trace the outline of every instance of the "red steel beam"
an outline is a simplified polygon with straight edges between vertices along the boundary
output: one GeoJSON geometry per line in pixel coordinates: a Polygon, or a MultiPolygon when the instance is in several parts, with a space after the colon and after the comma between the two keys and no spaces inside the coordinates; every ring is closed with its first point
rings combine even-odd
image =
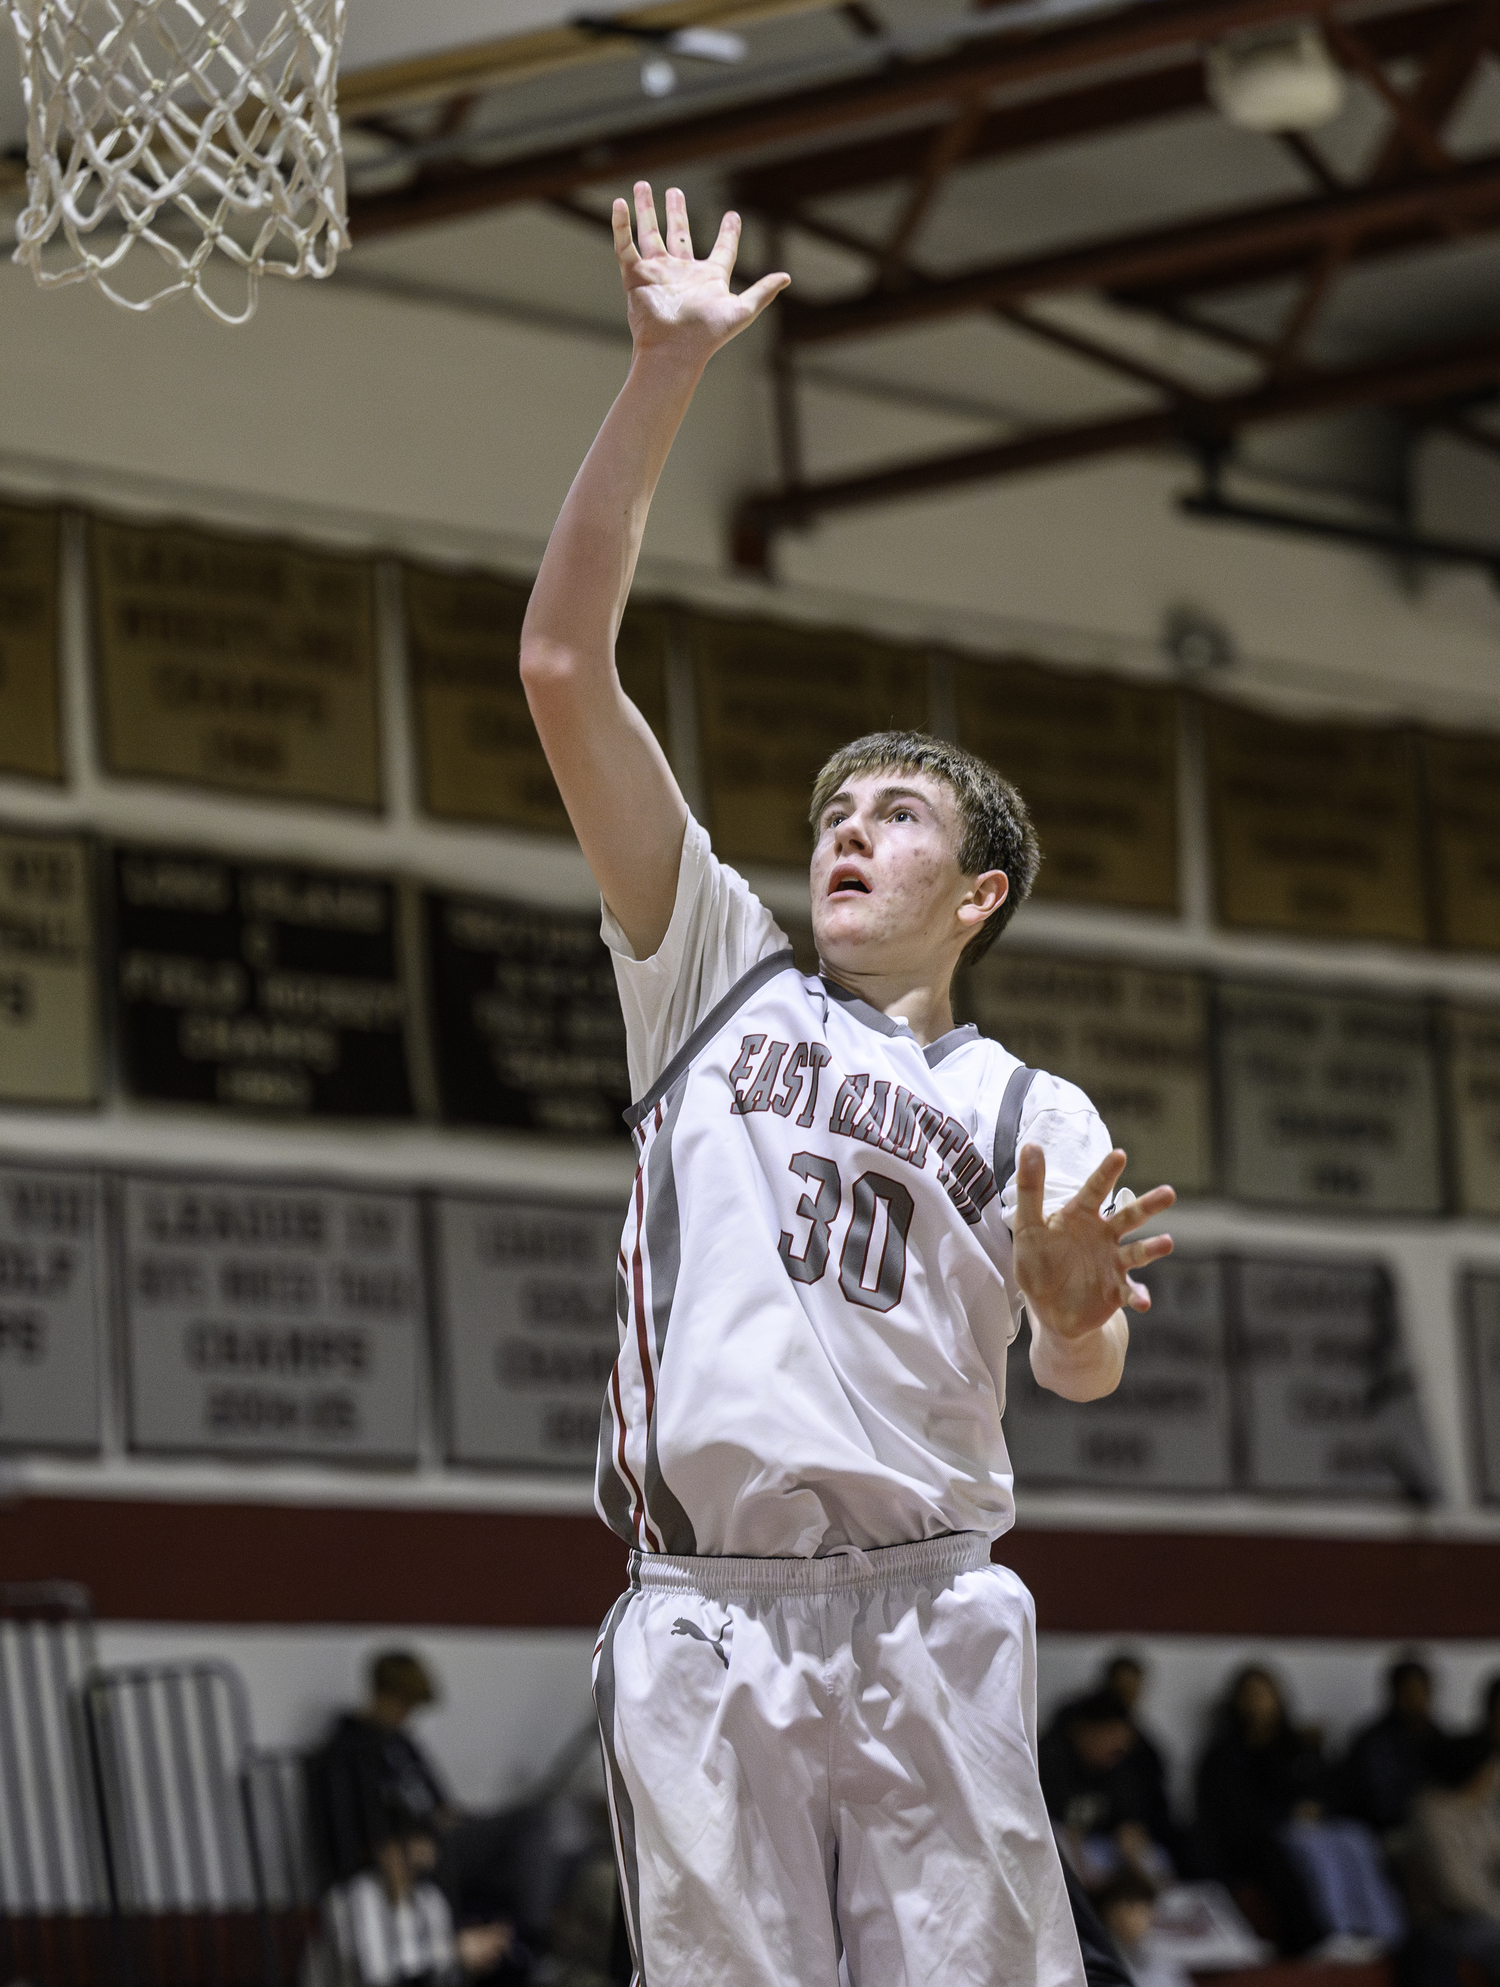
{"type": "Polygon", "coordinates": [[[746,497],[738,508],[734,534],[737,561],[748,566],[763,562],[764,545],[777,530],[802,526],[821,514],[858,509],[1108,454],[1137,451],[1170,443],[1207,444],[1227,440],[1243,427],[1331,413],[1358,406],[1400,406],[1438,402],[1500,382],[1500,338],[1494,337],[1423,349],[1346,368],[1279,379],[1236,395],[1197,400],[1136,415],[1034,433],[996,444],[746,497]]]}
{"type": "MultiPolygon", "coordinates": [[[[967,165],[1207,106],[1202,64],[1195,59],[1030,98],[992,110],[969,146],[967,165]]],[[[784,214],[800,203],[911,178],[919,171],[926,150],[943,119],[896,132],[826,148],[741,172],[734,182],[734,198],[743,205],[784,214]]],[[[1473,13],[1473,0],[1447,0],[1439,4],[1379,16],[1362,24],[1362,39],[1385,61],[1427,55],[1473,13]]]]}
{"type": "Polygon", "coordinates": [[[644,174],[804,140],[813,134],[874,123],[986,92],[1033,83],[1113,61],[1200,47],[1229,33],[1306,16],[1308,0],[1152,0],[1066,30],[1043,34],[999,31],[942,60],[898,65],[870,76],[669,122],[491,165],[432,172],[404,189],[350,198],[350,222],[357,239],[458,218],[515,202],[553,198],[604,179],[623,185],[644,174]]]}
{"type": "Polygon", "coordinates": [[[872,292],[830,303],[783,302],[784,334],[790,342],[805,344],[847,338],[1020,302],[1035,296],[1090,290],[1124,292],[1166,289],[1181,291],[1223,287],[1244,263],[1287,258],[1300,265],[1337,239],[1357,238],[1363,254],[1382,236],[1406,238],[1452,217],[1477,226],[1500,221],[1500,158],[1499,154],[1401,185],[1355,188],[1336,194],[1214,216],[1198,222],[1100,242],[910,286],[898,292],[872,292]]]}

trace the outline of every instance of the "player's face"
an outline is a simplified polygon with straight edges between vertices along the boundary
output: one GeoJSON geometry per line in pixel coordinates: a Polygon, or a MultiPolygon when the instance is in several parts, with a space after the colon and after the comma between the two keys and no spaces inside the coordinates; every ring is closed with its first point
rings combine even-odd
{"type": "MultiPolygon", "coordinates": [[[[968,921],[962,908],[974,895],[975,879],[963,875],[958,859],[961,826],[956,799],[946,784],[922,772],[879,769],[853,777],[823,808],[811,865],[811,893],[814,933],[821,958],[833,969],[845,964],[862,972],[927,971],[971,937],[978,924],[968,921]]],[[[999,877],[999,896],[1003,901],[1004,877],[999,877]]]]}

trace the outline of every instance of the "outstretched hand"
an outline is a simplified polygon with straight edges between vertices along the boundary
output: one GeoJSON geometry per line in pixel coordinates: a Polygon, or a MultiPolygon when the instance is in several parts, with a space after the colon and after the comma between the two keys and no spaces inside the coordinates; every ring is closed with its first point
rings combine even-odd
{"type": "Polygon", "coordinates": [[[666,191],[666,237],[659,226],[650,184],[642,180],[634,186],[635,235],[633,239],[629,208],[623,197],[614,200],[612,220],[615,248],[625,289],[630,327],[636,349],[673,346],[702,361],[752,323],[791,279],[786,273],[767,274],[739,296],[729,288],[740,241],[740,216],[726,212],[707,259],[695,258],[683,192],[673,187],[666,191]]]}
{"type": "Polygon", "coordinates": [[[1034,1317],[1062,1339],[1078,1339],[1104,1325],[1122,1307],[1144,1312],[1150,1305],[1149,1292],[1128,1273],[1170,1253],[1174,1244],[1166,1234],[1131,1243],[1124,1238],[1176,1201],[1173,1188],[1162,1185],[1106,1214],[1100,1210],[1126,1167],[1126,1154],[1117,1148],[1105,1158],[1071,1200],[1048,1216],[1044,1211],[1045,1161],[1041,1147],[1030,1143],[1020,1150],[1017,1171],[1017,1202],[1013,1233],[1016,1280],[1034,1317]]]}

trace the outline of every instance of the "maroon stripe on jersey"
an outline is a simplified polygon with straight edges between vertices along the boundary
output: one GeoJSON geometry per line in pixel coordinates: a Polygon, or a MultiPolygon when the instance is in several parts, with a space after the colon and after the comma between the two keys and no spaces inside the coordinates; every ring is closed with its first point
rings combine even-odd
{"type": "Polygon", "coordinates": [[[644,1497],[626,1458],[625,1444],[628,1425],[622,1404],[617,1363],[612,1372],[611,1387],[617,1431],[617,1460],[620,1473],[630,1489],[634,1503],[633,1523],[639,1544],[643,1549],[660,1550],[646,1523],[644,1497]]]}

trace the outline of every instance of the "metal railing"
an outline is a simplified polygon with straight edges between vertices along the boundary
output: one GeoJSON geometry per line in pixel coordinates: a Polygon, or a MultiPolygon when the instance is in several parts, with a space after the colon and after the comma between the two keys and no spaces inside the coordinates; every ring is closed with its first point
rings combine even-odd
{"type": "Polygon", "coordinates": [[[258,1955],[258,1977],[268,1987],[280,1987],[282,1970],[270,1922],[264,1860],[251,1786],[251,1729],[247,1694],[238,1672],[222,1661],[95,1670],[83,1681],[82,1704],[114,1938],[114,1963],[122,1987],[132,1987],[142,1975],[175,1987],[180,1982],[225,1987],[246,1977],[249,1939],[258,1955]],[[151,1929],[147,1941],[131,1935],[145,1925],[151,1929]]]}
{"type": "Polygon", "coordinates": [[[66,1582],[0,1584],[0,1978],[79,1987],[102,1977],[107,1951],[102,1855],[81,1724],[80,1685],[96,1659],[88,1593],[66,1582]]]}

